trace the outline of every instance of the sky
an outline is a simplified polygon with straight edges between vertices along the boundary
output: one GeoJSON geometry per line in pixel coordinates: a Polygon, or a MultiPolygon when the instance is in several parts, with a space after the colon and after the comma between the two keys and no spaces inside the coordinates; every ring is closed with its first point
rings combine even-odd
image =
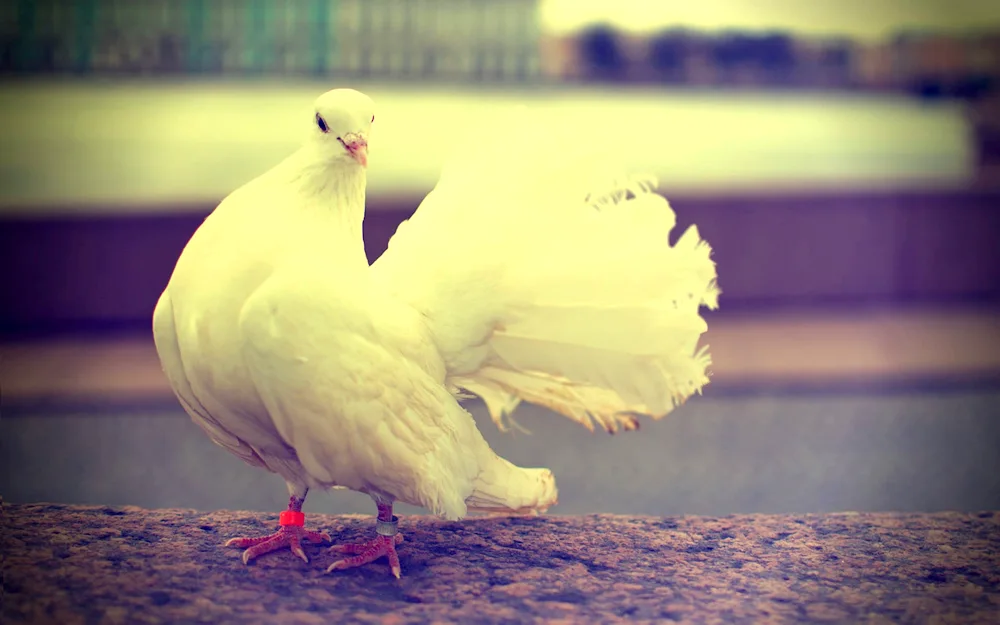
{"type": "Polygon", "coordinates": [[[763,30],[777,28],[817,35],[845,35],[863,39],[879,39],[903,27],[918,29],[930,28],[963,29],[987,26],[1000,30],[1000,0],[660,0],[540,0],[540,15],[543,27],[548,32],[567,32],[596,21],[604,21],[627,30],[642,32],[668,27],[683,26],[707,30],[734,28],[763,30]]]}

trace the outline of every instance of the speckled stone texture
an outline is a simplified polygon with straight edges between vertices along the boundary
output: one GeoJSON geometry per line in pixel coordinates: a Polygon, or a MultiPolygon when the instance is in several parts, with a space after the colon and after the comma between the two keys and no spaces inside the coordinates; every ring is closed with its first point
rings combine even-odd
{"type": "MultiPolygon", "coordinates": [[[[3,507],[3,623],[113,624],[118,623],[366,623],[699,622],[1000,623],[1000,513],[771,515],[665,518],[607,516],[516,518],[483,518],[451,523],[427,517],[401,519],[403,580],[393,580],[383,560],[358,569],[326,575],[323,570],[336,558],[323,547],[305,546],[312,562],[307,565],[285,550],[243,566],[239,550],[220,546],[228,537],[274,530],[278,514],[8,504],[3,507]]],[[[309,528],[329,530],[338,543],[371,537],[373,517],[306,515],[309,528]]]]}

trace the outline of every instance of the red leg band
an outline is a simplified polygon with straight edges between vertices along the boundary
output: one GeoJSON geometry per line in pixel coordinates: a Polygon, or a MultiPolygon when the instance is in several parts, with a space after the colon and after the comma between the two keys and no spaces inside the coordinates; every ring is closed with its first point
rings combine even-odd
{"type": "Polygon", "coordinates": [[[302,512],[290,510],[285,510],[280,513],[279,518],[279,524],[282,526],[294,526],[303,527],[305,516],[302,512]]]}

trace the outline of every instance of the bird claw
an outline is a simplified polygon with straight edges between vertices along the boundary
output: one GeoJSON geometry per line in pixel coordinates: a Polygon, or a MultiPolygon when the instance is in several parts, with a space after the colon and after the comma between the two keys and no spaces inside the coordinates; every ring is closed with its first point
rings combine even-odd
{"type": "Polygon", "coordinates": [[[379,535],[373,540],[358,544],[351,544],[335,545],[329,548],[330,552],[348,555],[349,556],[336,561],[326,569],[327,573],[356,567],[373,562],[383,556],[388,557],[391,573],[398,580],[401,576],[401,569],[399,559],[395,547],[403,542],[403,534],[396,534],[391,537],[379,535]]]}
{"type": "Polygon", "coordinates": [[[290,545],[290,549],[292,553],[308,564],[309,560],[305,553],[300,544],[294,544],[294,543],[290,545]]]}
{"type": "Polygon", "coordinates": [[[300,544],[303,539],[310,542],[318,544],[325,542],[333,542],[328,532],[317,532],[306,530],[298,526],[282,526],[278,531],[270,535],[258,537],[239,537],[230,539],[225,543],[226,547],[234,546],[240,548],[246,548],[241,558],[245,564],[262,555],[276,551],[287,546],[293,554],[309,564],[309,560],[300,544]]]}

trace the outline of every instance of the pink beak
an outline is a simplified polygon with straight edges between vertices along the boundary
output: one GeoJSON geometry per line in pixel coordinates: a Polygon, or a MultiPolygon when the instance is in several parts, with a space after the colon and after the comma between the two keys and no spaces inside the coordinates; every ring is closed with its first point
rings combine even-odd
{"type": "Polygon", "coordinates": [[[350,155],[364,167],[367,167],[367,141],[364,136],[348,133],[341,138],[341,142],[350,155]]]}

